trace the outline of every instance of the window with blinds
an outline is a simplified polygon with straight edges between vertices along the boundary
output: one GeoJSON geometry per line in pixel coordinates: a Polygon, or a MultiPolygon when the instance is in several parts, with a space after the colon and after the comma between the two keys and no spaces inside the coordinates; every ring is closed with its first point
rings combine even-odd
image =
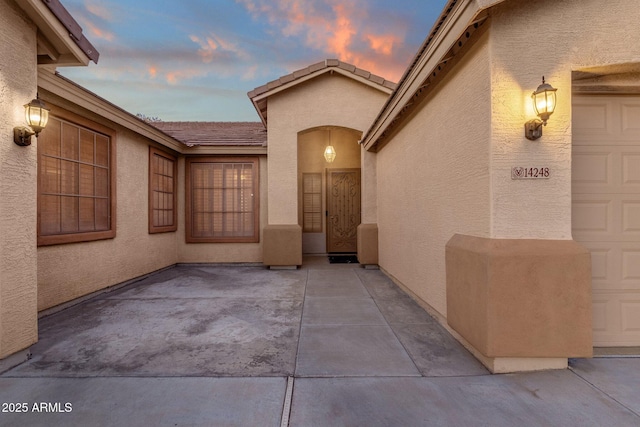
{"type": "Polygon", "coordinates": [[[45,245],[67,243],[111,238],[115,236],[115,212],[114,145],[115,133],[111,130],[63,110],[53,109],[47,126],[38,137],[38,245],[45,245]]]}
{"type": "Polygon", "coordinates": [[[318,173],[303,173],[303,232],[317,232],[322,233],[322,174],[318,173]]]}
{"type": "Polygon", "coordinates": [[[172,155],[154,148],[150,146],[149,169],[149,233],[153,233],[172,232],[177,230],[177,199],[175,191],[177,186],[177,158],[172,155]]]}
{"type": "Polygon", "coordinates": [[[210,158],[187,158],[187,207],[186,236],[187,242],[259,242],[259,185],[258,158],[210,158]]]}

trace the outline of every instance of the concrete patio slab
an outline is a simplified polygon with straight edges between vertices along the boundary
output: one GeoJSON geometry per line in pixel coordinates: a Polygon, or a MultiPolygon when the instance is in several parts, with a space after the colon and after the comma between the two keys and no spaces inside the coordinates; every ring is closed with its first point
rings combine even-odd
{"type": "Polygon", "coordinates": [[[394,297],[375,298],[382,313],[389,324],[430,324],[436,322],[433,318],[413,300],[407,294],[394,297]]]}
{"type": "Polygon", "coordinates": [[[301,315],[306,273],[270,272],[260,268],[221,268],[210,271],[199,268],[167,270],[135,284],[40,320],[40,341],[31,348],[33,359],[11,371],[8,375],[29,376],[254,376],[285,376],[293,374],[301,315]],[[228,274],[237,270],[237,276],[228,274]]]}
{"type": "Polygon", "coordinates": [[[345,298],[307,297],[305,301],[302,321],[303,325],[386,325],[386,322],[379,309],[371,298],[345,298]]]}
{"type": "Polygon", "coordinates": [[[309,270],[309,273],[306,292],[306,296],[315,297],[340,297],[349,298],[368,297],[370,296],[366,289],[353,269],[341,269],[337,270],[309,270]]]}
{"type": "Polygon", "coordinates": [[[0,413],[0,426],[11,426],[48,427],[55,426],[126,426],[130,427],[167,426],[230,426],[247,427],[280,426],[286,382],[283,378],[60,378],[0,378],[0,402],[25,402],[29,408],[26,413],[6,412],[0,413]],[[42,408],[51,408],[45,412],[34,411],[34,403],[38,409],[42,403],[46,404],[42,408]]]}
{"type": "Polygon", "coordinates": [[[570,360],[570,367],[572,371],[599,390],[605,393],[621,404],[640,415],[640,357],[616,358],[607,358],[589,359],[576,359],[570,360]]]}
{"type": "Polygon", "coordinates": [[[640,419],[630,411],[603,395],[568,371],[514,375],[503,375],[457,378],[367,378],[295,379],[291,426],[406,426],[595,426],[637,426],[640,419]]]}
{"type": "Polygon", "coordinates": [[[297,360],[296,376],[413,376],[420,375],[417,369],[389,326],[355,326],[351,325],[323,326],[302,326],[297,360]]]}
{"type": "Polygon", "coordinates": [[[379,270],[375,270],[357,269],[355,272],[369,293],[374,299],[391,298],[403,297],[407,296],[396,284],[379,270]]]}
{"type": "Polygon", "coordinates": [[[485,375],[489,373],[484,366],[443,328],[433,320],[430,324],[393,324],[391,327],[422,375],[430,377],[449,376],[462,376],[485,375]]]}
{"type": "Polygon", "coordinates": [[[283,409],[292,405],[290,426],[343,425],[438,425],[554,425],[640,425],[638,392],[640,359],[572,360],[570,370],[519,375],[491,375],[430,316],[380,271],[340,265],[335,268],[318,257],[315,263],[294,271],[272,271],[260,266],[224,266],[190,265],[167,269],[44,318],[39,321],[40,341],[31,348],[34,358],[0,376],[0,400],[4,403],[26,402],[29,413],[0,412],[0,426],[35,425],[173,426],[178,425],[259,426],[280,425],[283,409]],[[293,402],[287,400],[287,379],[293,383],[293,402]],[[42,403],[53,412],[35,412],[32,405],[42,403]],[[72,412],[64,412],[66,402],[72,405],[72,412]]]}

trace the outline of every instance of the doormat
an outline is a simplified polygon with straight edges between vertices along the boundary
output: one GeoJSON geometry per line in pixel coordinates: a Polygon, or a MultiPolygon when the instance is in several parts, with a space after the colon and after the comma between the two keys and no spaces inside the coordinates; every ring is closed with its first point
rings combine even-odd
{"type": "Polygon", "coordinates": [[[330,264],[339,263],[357,263],[359,262],[356,256],[354,255],[330,255],[328,256],[330,264]]]}

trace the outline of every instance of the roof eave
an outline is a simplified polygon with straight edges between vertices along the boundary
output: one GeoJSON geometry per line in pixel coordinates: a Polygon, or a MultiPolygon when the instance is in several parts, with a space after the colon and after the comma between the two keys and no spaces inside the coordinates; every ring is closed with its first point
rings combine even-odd
{"type": "Polygon", "coordinates": [[[487,9],[506,0],[450,0],[423,43],[403,76],[370,128],[365,133],[361,143],[366,150],[373,150],[378,141],[403,109],[411,103],[411,99],[420,88],[424,79],[420,77],[429,76],[441,64],[446,55],[464,31],[487,9]]]}
{"type": "Polygon", "coordinates": [[[39,51],[38,60],[38,65],[46,65],[53,64],[57,66],[86,66],[92,61],[97,64],[100,54],[84,35],[82,29],[60,2],[59,0],[23,0],[18,3],[38,28],[38,47],[39,51]]]}
{"type": "Polygon", "coordinates": [[[210,146],[196,145],[194,146],[185,147],[181,152],[185,155],[244,155],[248,156],[259,155],[267,155],[267,146],[210,146]]]}
{"type": "Polygon", "coordinates": [[[183,143],[110,102],[91,92],[76,83],[57,74],[46,72],[40,72],[38,75],[38,87],[43,89],[74,104],[87,110],[95,112],[103,117],[140,135],[150,139],[160,144],[177,152],[182,153],[186,147],[183,143]]]}

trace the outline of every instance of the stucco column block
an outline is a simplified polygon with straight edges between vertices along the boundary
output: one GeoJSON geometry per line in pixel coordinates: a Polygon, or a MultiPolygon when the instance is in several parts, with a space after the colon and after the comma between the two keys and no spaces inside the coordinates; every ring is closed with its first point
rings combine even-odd
{"type": "Polygon", "coordinates": [[[572,240],[491,239],[460,235],[454,235],[446,245],[447,323],[486,358],[549,358],[592,357],[591,259],[590,252],[572,240]]]}
{"type": "Polygon", "coordinates": [[[31,146],[21,147],[13,143],[13,128],[25,124],[23,105],[36,97],[37,75],[36,58],[37,52],[36,27],[26,17],[16,2],[0,1],[0,85],[0,372],[25,359],[26,349],[38,340],[37,325],[37,155],[37,138],[31,137],[31,146]]]}
{"type": "Polygon", "coordinates": [[[378,229],[377,224],[360,224],[357,229],[357,254],[358,260],[361,265],[378,265],[378,229]]]}
{"type": "Polygon", "coordinates": [[[302,228],[297,224],[292,225],[267,225],[263,231],[263,264],[267,266],[278,267],[290,267],[302,265],[302,228]]]}

